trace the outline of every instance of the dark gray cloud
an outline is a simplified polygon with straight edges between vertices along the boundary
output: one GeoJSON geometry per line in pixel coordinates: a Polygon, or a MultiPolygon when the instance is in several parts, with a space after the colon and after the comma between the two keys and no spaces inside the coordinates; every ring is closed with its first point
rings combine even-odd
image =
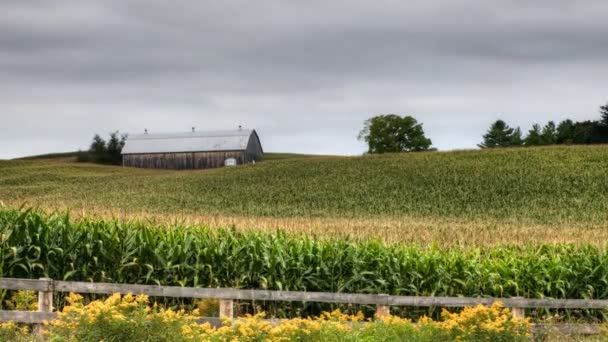
{"type": "Polygon", "coordinates": [[[526,129],[536,121],[595,118],[598,106],[608,100],[607,84],[608,70],[608,2],[579,0],[415,1],[132,1],[116,0],[94,1],[58,0],[51,2],[4,0],[0,4],[0,159],[35,153],[85,148],[92,134],[119,129],[124,132],[187,130],[190,126],[221,130],[241,124],[259,129],[266,151],[357,154],[365,148],[355,139],[363,121],[375,113],[414,114],[422,123],[438,148],[473,148],[488,124],[499,116],[526,129]]]}

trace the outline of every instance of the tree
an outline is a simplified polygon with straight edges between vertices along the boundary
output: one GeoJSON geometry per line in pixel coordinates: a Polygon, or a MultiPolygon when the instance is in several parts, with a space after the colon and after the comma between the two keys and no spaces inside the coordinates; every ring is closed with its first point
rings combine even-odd
{"type": "Polygon", "coordinates": [[[573,144],[587,144],[596,143],[594,133],[596,126],[596,122],[592,121],[585,121],[581,122],[574,122],[574,127],[573,144]]]}
{"type": "Polygon", "coordinates": [[[520,128],[519,127],[515,129],[510,127],[502,120],[498,120],[492,124],[487,132],[483,137],[483,142],[478,145],[481,148],[510,147],[511,146],[521,146],[523,142],[520,128]]]}
{"type": "Polygon", "coordinates": [[[542,144],[543,142],[542,134],[541,129],[539,124],[534,124],[530,130],[529,130],[524,142],[526,146],[537,146],[542,144]]]}
{"type": "Polygon", "coordinates": [[[556,135],[557,135],[556,142],[558,144],[570,144],[574,143],[576,131],[575,125],[573,121],[569,119],[565,119],[557,126],[556,135]]]}
{"type": "Polygon", "coordinates": [[[514,131],[512,135],[512,145],[510,146],[523,146],[524,142],[521,131],[520,127],[517,127],[514,131]]]}
{"type": "Polygon", "coordinates": [[[600,107],[601,120],[600,121],[603,126],[608,126],[608,103],[606,103],[606,105],[600,107]]]}
{"type": "Polygon", "coordinates": [[[394,114],[387,115],[379,115],[369,119],[364,123],[364,127],[359,134],[358,139],[364,141],[368,144],[368,153],[407,152],[411,152],[428,150],[433,142],[425,136],[422,124],[418,123],[416,119],[410,116],[406,116],[402,117],[394,114]]]}
{"type": "Polygon", "coordinates": [[[594,134],[596,142],[601,143],[608,143],[608,103],[605,105],[600,107],[600,111],[601,117],[600,121],[597,123],[594,134]]]}
{"type": "MultiPolygon", "coordinates": [[[[109,164],[120,165],[122,162],[122,157],[121,153],[126,141],[127,135],[120,136],[118,131],[110,133],[110,138],[107,142],[97,134],[94,136],[93,141],[89,149],[90,158],[93,162],[103,164],[109,164]]],[[[86,158],[79,158],[79,160],[83,160],[86,158]]]]}
{"type": "Polygon", "coordinates": [[[119,137],[119,132],[118,131],[110,133],[110,139],[107,144],[107,158],[109,163],[116,165],[122,165],[122,158],[121,151],[124,146],[126,141],[127,135],[123,135],[119,137]]]}
{"type": "Polygon", "coordinates": [[[92,143],[89,150],[91,155],[91,159],[96,163],[108,163],[108,158],[106,141],[97,134],[96,134],[93,139],[92,143]]]}
{"type": "Polygon", "coordinates": [[[544,127],[542,131],[541,140],[541,144],[546,145],[552,145],[557,143],[557,132],[555,123],[553,121],[549,121],[544,127]]]}

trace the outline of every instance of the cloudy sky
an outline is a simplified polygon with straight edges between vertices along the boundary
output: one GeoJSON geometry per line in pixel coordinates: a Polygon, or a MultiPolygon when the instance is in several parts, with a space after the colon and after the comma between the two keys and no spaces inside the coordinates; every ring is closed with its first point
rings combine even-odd
{"type": "Polygon", "coordinates": [[[413,115],[421,122],[435,146],[441,149],[474,148],[488,125],[499,117],[526,130],[534,123],[566,118],[595,119],[598,107],[608,100],[608,3],[604,0],[461,0],[387,1],[321,0],[233,1],[229,0],[151,1],[106,0],[100,1],[62,0],[47,1],[1,0],[0,11],[0,158],[86,148],[93,134],[119,130],[126,133],[185,131],[196,125],[198,130],[235,128],[239,125],[258,129],[265,150],[330,154],[360,154],[366,147],[355,139],[365,119],[381,112],[413,115]]]}

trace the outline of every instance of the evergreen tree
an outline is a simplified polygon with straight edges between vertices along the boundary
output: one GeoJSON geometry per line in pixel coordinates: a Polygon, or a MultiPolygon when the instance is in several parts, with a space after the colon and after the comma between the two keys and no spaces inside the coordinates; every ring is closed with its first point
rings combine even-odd
{"type": "Polygon", "coordinates": [[[526,146],[537,146],[542,144],[543,143],[542,139],[542,135],[541,128],[539,124],[534,124],[530,130],[529,131],[524,141],[526,146]]]}
{"type": "Polygon", "coordinates": [[[514,131],[512,136],[511,145],[512,146],[522,146],[524,145],[524,141],[522,135],[522,133],[520,127],[517,127],[514,131]]]}
{"type": "Polygon", "coordinates": [[[98,163],[107,163],[109,159],[108,157],[106,141],[97,134],[93,137],[93,141],[89,149],[93,162],[98,163]]]}
{"type": "Polygon", "coordinates": [[[600,111],[601,117],[600,123],[604,126],[608,126],[608,103],[605,105],[600,107],[600,111]]]}
{"type": "Polygon", "coordinates": [[[116,165],[122,165],[122,158],[121,151],[125,144],[126,139],[126,135],[119,136],[119,132],[117,131],[110,134],[110,138],[107,144],[107,158],[110,163],[116,165]]]}
{"type": "Polygon", "coordinates": [[[523,142],[521,135],[521,131],[519,128],[515,129],[510,127],[502,120],[498,120],[492,124],[487,132],[483,137],[483,142],[477,145],[482,148],[508,147],[513,146],[521,146],[523,142]]]}
{"type": "Polygon", "coordinates": [[[601,117],[600,121],[596,125],[594,137],[597,143],[608,143],[608,103],[605,105],[600,107],[600,111],[601,117]]]}
{"type": "Polygon", "coordinates": [[[542,131],[541,140],[541,144],[546,145],[552,145],[557,143],[557,132],[555,123],[553,121],[549,121],[544,127],[542,131]]]}

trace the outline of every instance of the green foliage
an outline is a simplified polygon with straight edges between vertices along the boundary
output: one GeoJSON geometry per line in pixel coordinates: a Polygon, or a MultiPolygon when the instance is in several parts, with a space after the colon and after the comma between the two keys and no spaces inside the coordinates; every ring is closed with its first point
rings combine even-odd
{"type": "Polygon", "coordinates": [[[76,161],[79,162],[90,162],[91,160],[91,155],[88,151],[84,151],[78,150],[80,151],[76,152],[76,161]]]}
{"type": "Polygon", "coordinates": [[[541,128],[539,124],[534,124],[530,130],[529,131],[525,139],[524,140],[525,145],[528,146],[535,146],[542,145],[543,143],[543,138],[541,137],[542,131],[541,133],[541,128]]]}
{"type": "Polygon", "coordinates": [[[125,144],[127,136],[125,134],[121,137],[118,136],[118,132],[113,132],[110,134],[110,138],[107,143],[107,153],[110,164],[116,165],[120,165],[122,162],[122,158],[121,151],[125,144]]]}
{"type": "Polygon", "coordinates": [[[592,121],[585,121],[581,122],[576,122],[574,125],[574,129],[573,144],[590,144],[599,142],[595,136],[596,127],[596,123],[592,121]]]}
{"type": "Polygon", "coordinates": [[[7,342],[30,342],[41,341],[41,339],[37,339],[32,336],[29,331],[28,327],[19,326],[12,322],[0,322],[0,341],[7,342]]]}
{"type": "Polygon", "coordinates": [[[30,311],[38,311],[38,296],[37,292],[33,291],[17,291],[12,294],[10,299],[4,302],[5,307],[9,310],[30,311]]]}
{"type": "MultiPolygon", "coordinates": [[[[600,107],[600,113],[601,117],[599,121],[590,121],[574,122],[569,119],[562,121],[557,127],[553,121],[549,121],[544,127],[541,132],[540,126],[535,123],[524,140],[526,146],[531,146],[561,144],[601,144],[608,143],[608,103],[600,107]]],[[[514,133],[517,136],[516,132],[509,128],[502,120],[498,120],[493,124],[488,132],[484,137],[484,143],[477,145],[482,148],[517,146],[521,144],[511,142],[510,133],[514,133]]]]}
{"type": "Polygon", "coordinates": [[[105,164],[109,162],[107,151],[106,141],[97,134],[94,137],[89,150],[93,161],[96,163],[105,164]]]}
{"type": "Polygon", "coordinates": [[[425,317],[416,326],[409,320],[393,316],[386,316],[370,321],[363,321],[364,316],[360,313],[356,315],[347,315],[338,310],[322,313],[319,317],[297,318],[277,321],[274,325],[264,319],[264,313],[252,316],[240,317],[231,323],[227,322],[218,328],[211,327],[208,323],[200,325],[195,323],[197,316],[186,312],[161,309],[154,305],[150,307],[145,296],[134,297],[129,295],[122,297],[116,295],[84,305],[81,296],[69,295],[70,305],[65,307],[56,320],[50,322],[49,340],[55,342],[80,341],[84,342],[111,341],[173,341],[177,342],[188,341],[206,342],[235,341],[267,342],[278,341],[322,341],[333,342],[418,341],[422,342],[441,341],[527,341],[531,339],[529,323],[521,319],[513,318],[509,310],[499,306],[466,308],[460,313],[443,312],[441,321],[433,321],[425,317]]]}
{"type": "Polygon", "coordinates": [[[521,146],[523,143],[521,132],[519,127],[514,129],[510,127],[502,120],[498,120],[490,126],[488,131],[483,137],[483,142],[477,146],[481,148],[511,147],[517,146],[521,146]]]}
{"type": "Polygon", "coordinates": [[[556,143],[557,141],[557,131],[555,123],[553,121],[549,121],[544,127],[542,131],[541,137],[543,146],[544,145],[552,145],[556,143]]]}
{"type": "Polygon", "coordinates": [[[365,141],[368,145],[368,153],[411,152],[428,150],[432,144],[431,140],[425,137],[422,125],[418,123],[416,119],[410,116],[406,116],[402,117],[398,115],[391,114],[387,115],[381,115],[368,119],[359,135],[359,139],[365,141]]]}
{"type": "Polygon", "coordinates": [[[606,103],[606,104],[600,107],[600,113],[601,117],[600,122],[603,126],[608,126],[608,103],[606,103]]]}
{"type": "Polygon", "coordinates": [[[198,325],[194,321],[195,317],[187,314],[182,311],[176,312],[162,308],[149,308],[147,296],[134,297],[130,295],[123,296],[114,295],[102,301],[98,300],[86,305],[82,303],[82,297],[72,294],[68,299],[71,303],[59,314],[57,319],[50,322],[48,331],[49,341],[54,342],[70,342],[74,341],[85,342],[105,341],[110,342],[137,341],[156,341],[173,342],[198,341],[183,334],[185,329],[197,329],[198,325]]]}
{"type": "Polygon", "coordinates": [[[44,215],[32,210],[5,210],[0,210],[0,267],[2,277],[25,278],[48,277],[61,280],[213,287],[225,287],[304,291],[342,292],[429,296],[490,296],[499,297],[520,296],[534,298],[608,298],[608,249],[601,247],[564,245],[518,246],[471,249],[454,247],[447,249],[401,245],[387,245],[374,241],[356,243],[345,239],[315,240],[306,236],[291,236],[280,232],[266,234],[196,226],[151,226],[144,222],[131,222],[92,220],[73,221],[66,215],[44,215]]]}
{"type": "Polygon", "coordinates": [[[555,147],[438,153],[389,154],[358,157],[319,157],[270,161],[242,167],[193,171],[146,170],[85,164],[36,161],[0,161],[0,199],[6,203],[38,205],[47,207],[62,206],[92,210],[116,210],[122,212],[145,212],[163,214],[193,214],[288,218],[309,217],[326,218],[427,218],[433,220],[475,222],[490,220],[494,222],[524,222],[528,224],[555,224],[580,225],[605,224],[608,219],[608,149],[604,146],[555,147]]]}
{"type": "Polygon", "coordinates": [[[97,134],[94,137],[89,150],[90,157],[93,162],[101,164],[105,164],[120,165],[122,162],[122,157],[121,153],[126,141],[127,135],[123,135],[119,137],[119,132],[118,131],[110,133],[110,138],[107,142],[97,134]]]}
{"type": "Polygon", "coordinates": [[[557,144],[572,144],[575,139],[576,130],[574,122],[570,119],[566,119],[559,124],[557,128],[557,144]]]}
{"type": "Polygon", "coordinates": [[[557,143],[559,135],[558,131],[554,122],[550,121],[541,129],[540,124],[534,124],[528,133],[528,134],[524,140],[525,146],[553,145],[557,143]]]}

